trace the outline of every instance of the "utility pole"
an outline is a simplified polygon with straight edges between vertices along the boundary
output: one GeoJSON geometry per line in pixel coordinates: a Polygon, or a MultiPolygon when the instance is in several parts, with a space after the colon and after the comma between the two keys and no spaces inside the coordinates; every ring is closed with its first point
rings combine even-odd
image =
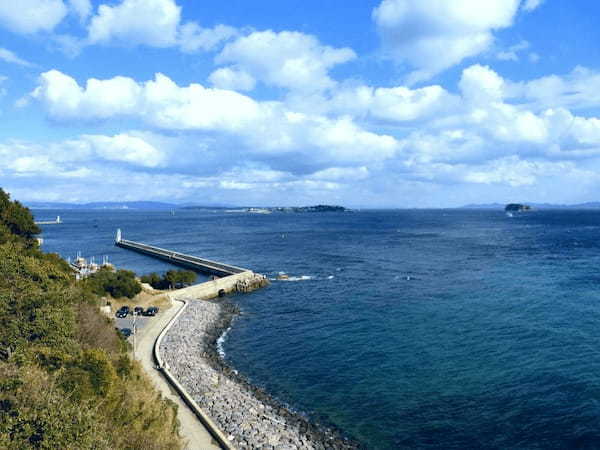
{"type": "Polygon", "coordinates": [[[133,323],[132,327],[133,335],[133,358],[135,361],[136,357],[136,318],[137,314],[134,310],[133,315],[133,323]]]}

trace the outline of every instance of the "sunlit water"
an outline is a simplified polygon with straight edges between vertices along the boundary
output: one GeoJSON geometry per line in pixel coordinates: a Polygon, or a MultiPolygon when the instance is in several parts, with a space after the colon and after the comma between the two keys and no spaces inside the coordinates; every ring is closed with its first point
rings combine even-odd
{"type": "Polygon", "coordinates": [[[169,270],[168,264],[112,246],[116,228],[121,227],[124,237],[249,268],[275,278],[280,271],[289,274],[291,281],[276,281],[267,289],[235,297],[243,312],[221,344],[230,364],[297,410],[323,422],[334,424],[369,448],[428,448],[451,449],[478,448],[600,448],[600,211],[537,211],[508,218],[500,211],[437,210],[425,211],[377,211],[348,213],[251,215],[195,211],[160,212],[66,211],[35,211],[39,219],[62,216],[64,224],[44,226],[44,249],[66,256],[108,256],[115,265],[141,273],[169,270]]]}

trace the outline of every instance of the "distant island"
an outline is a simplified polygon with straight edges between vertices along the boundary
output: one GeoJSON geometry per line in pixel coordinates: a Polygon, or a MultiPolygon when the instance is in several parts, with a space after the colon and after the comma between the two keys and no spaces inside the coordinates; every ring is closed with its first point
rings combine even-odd
{"type": "Polygon", "coordinates": [[[291,207],[252,207],[240,209],[235,209],[225,210],[229,213],[240,213],[261,214],[284,213],[311,213],[344,212],[350,211],[347,208],[335,205],[313,205],[315,206],[291,207]]]}
{"type": "MultiPolygon", "coordinates": [[[[544,209],[600,209],[600,202],[590,202],[575,204],[559,204],[541,203],[527,202],[526,205],[537,210],[544,209]]],[[[497,203],[490,203],[486,204],[469,204],[461,207],[458,209],[494,209],[503,210],[508,205],[497,203]]]]}
{"type": "Polygon", "coordinates": [[[504,209],[505,209],[506,212],[524,212],[532,210],[530,209],[532,208],[528,205],[515,203],[511,203],[506,205],[504,209]]]}
{"type": "Polygon", "coordinates": [[[281,212],[304,213],[329,212],[345,212],[349,210],[345,207],[334,205],[314,205],[316,206],[293,207],[286,207],[266,208],[274,212],[281,212]]]}

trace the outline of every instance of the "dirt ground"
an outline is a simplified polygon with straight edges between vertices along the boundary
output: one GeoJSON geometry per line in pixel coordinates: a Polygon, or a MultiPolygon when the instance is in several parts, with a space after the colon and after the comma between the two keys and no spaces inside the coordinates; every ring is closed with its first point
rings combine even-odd
{"type": "Polygon", "coordinates": [[[115,299],[109,297],[105,298],[105,302],[109,302],[111,305],[111,309],[112,313],[116,312],[121,306],[128,306],[132,309],[137,306],[140,306],[146,309],[151,306],[156,306],[160,308],[160,310],[168,310],[172,305],[164,291],[155,290],[148,285],[142,284],[142,292],[132,299],[125,298],[115,299]]]}

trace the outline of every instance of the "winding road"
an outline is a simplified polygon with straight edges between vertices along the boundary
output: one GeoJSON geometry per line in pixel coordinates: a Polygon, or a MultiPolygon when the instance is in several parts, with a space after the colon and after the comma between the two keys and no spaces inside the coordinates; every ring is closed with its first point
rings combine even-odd
{"type": "Polygon", "coordinates": [[[174,302],[169,309],[163,310],[144,327],[138,330],[136,349],[136,357],[155,386],[165,398],[170,399],[178,405],[178,417],[180,424],[180,434],[186,441],[186,450],[209,450],[221,448],[187,405],[173,389],[162,373],[156,369],[153,353],[154,344],[159,335],[164,328],[183,306],[181,302],[174,302]]]}

